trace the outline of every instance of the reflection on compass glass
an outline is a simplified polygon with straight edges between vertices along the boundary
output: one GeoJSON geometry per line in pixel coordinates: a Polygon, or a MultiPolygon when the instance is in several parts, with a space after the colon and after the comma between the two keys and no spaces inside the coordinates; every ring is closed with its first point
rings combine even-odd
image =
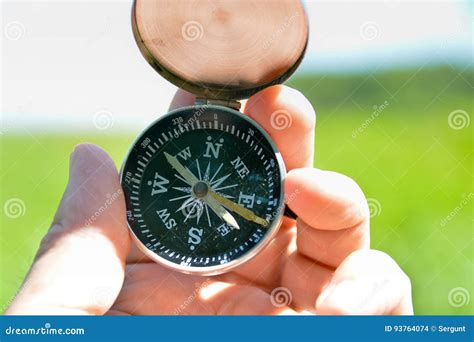
{"type": "Polygon", "coordinates": [[[279,154],[261,129],[241,114],[225,107],[204,105],[184,108],[173,112],[154,123],[138,138],[128,156],[122,172],[122,182],[126,198],[128,223],[139,242],[155,260],[184,271],[195,272],[212,269],[215,274],[229,265],[236,265],[261,248],[277,230],[281,217],[283,165],[279,154]]]}

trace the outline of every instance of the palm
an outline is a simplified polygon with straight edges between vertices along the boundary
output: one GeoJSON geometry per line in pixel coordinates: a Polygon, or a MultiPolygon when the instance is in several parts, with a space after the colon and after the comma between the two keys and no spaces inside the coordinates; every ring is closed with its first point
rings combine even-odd
{"type": "Polygon", "coordinates": [[[268,291],[281,286],[281,266],[288,258],[286,252],[290,243],[294,238],[295,228],[284,227],[268,248],[253,260],[240,267],[236,271],[224,275],[209,277],[194,276],[182,274],[168,269],[148,259],[134,247],[126,267],[126,276],[122,291],[112,310],[128,314],[192,314],[196,315],[215,314],[264,314],[279,313],[287,308],[283,303],[274,305],[268,291]]]}
{"type": "MultiPolygon", "coordinates": [[[[310,104],[300,93],[283,86],[274,86],[264,90],[248,100],[244,112],[264,128],[279,148],[288,171],[285,183],[286,202],[298,216],[298,221],[285,219],[276,237],[260,254],[227,274],[211,277],[192,276],[175,272],[151,261],[130,242],[125,216],[125,204],[116,168],[108,155],[97,146],[84,144],[77,147],[71,156],[70,179],[51,229],[43,240],[35,261],[21,289],[7,313],[16,314],[274,314],[310,311],[326,314],[341,313],[389,314],[412,313],[410,282],[393,260],[384,253],[369,250],[369,220],[367,205],[362,191],[352,180],[340,174],[313,169],[314,123],[314,112],[310,104]],[[275,113],[289,115],[288,125],[282,128],[274,118],[275,113]],[[106,201],[111,204],[100,214],[96,214],[106,201]]],[[[172,107],[190,105],[196,100],[191,94],[179,92],[173,101],[172,107]]]]}

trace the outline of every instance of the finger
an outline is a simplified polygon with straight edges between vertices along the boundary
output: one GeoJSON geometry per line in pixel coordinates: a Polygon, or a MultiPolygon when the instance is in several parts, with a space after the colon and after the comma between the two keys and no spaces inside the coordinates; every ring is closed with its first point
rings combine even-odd
{"type": "Polygon", "coordinates": [[[364,195],[358,185],[348,177],[334,172],[324,171],[311,168],[305,168],[289,171],[285,183],[285,188],[287,195],[287,203],[298,216],[297,223],[297,247],[299,252],[316,261],[336,268],[349,254],[358,249],[369,248],[370,241],[369,226],[369,220],[370,216],[364,195]]]}
{"type": "Polygon", "coordinates": [[[318,314],[329,315],[339,314],[358,315],[385,315],[389,314],[402,315],[409,315],[413,314],[410,280],[391,257],[382,252],[373,250],[365,250],[352,253],[337,269],[332,280],[316,301],[315,307],[318,314]]]}
{"type": "Polygon", "coordinates": [[[316,118],[314,110],[310,102],[298,91],[283,85],[276,85],[263,90],[249,98],[245,105],[244,112],[264,129],[270,136],[275,143],[281,153],[285,163],[287,170],[303,167],[308,167],[313,165],[314,144],[314,133],[316,118]]]}
{"type": "Polygon", "coordinates": [[[281,281],[281,272],[282,266],[290,253],[290,246],[295,245],[296,235],[296,226],[289,229],[281,229],[276,236],[262,251],[250,260],[232,270],[236,274],[246,279],[248,283],[256,284],[270,290],[276,288],[281,281]]]}
{"type": "Polygon", "coordinates": [[[121,288],[124,276],[124,262],[129,249],[129,238],[125,218],[125,203],[117,171],[113,162],[105,152],[96,146],[88,144],[83,144],[76,147],[70,158],[69,182],[58,209],[51,228],[43,239],[34,262],[15,300],[6,313],[13,314],[103,314],[110,308],[121,288]]]}
{"type": "Polygon", "coordinates": [[[281,286],[287,289],[292,296],[292,307],[302,310],[306,310],[311,312],[315,312],[314,303],[322,291],[328,284],[332,277],[334,270],[324,265],[316,263],[295,250],[289,257],[284,260],[281,281],[281,286]]]}
{"type": "Polygon", "coordinates": [[[301,219],[309,225],[315,228],[327,230],[335,230],[349,228],[368,220],[368,207],[363,193],[359,186],[350,178],[339,173],[311,168],[302,168],[290,171],[285,180],[285,191],[288,197],[287,204],[297,215],[301,219]]]}
{"type": "Polygon", "coordinates": [[[258,287],[237,285],[221,281],[214,277],[203,277],[187,275],[175,272],[156,264],[145,263],[128,266],[125,284],[112,310],[124,313],[140,315],[174,314],[185,315],[250,315],[262,314],[266,315],[279,314],[288,314],[295,313],[285,305],[274,305],[270,295],[258,287]]]}
{"type": "Polygon", "coordinates": [[[196,96],[193,94],[181,89],[178,89],[173,98],[170,105],[169,109],[170,111],[176,109],[183,107],[192,105],[194,104],[196,100],[196,96]]]}

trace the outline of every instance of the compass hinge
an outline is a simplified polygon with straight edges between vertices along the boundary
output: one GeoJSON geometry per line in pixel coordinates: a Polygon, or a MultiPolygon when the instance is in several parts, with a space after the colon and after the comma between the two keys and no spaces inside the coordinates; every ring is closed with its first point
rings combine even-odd
{"type": "Polygon", "coordinates": [[[229,107],[236,110],[240,110],[241,104],[239,101],[231,100],[222,100],[214,99],[200,98],[196,98],[195,104],[198,105],[218,105],[222,106],[229,107]]]}

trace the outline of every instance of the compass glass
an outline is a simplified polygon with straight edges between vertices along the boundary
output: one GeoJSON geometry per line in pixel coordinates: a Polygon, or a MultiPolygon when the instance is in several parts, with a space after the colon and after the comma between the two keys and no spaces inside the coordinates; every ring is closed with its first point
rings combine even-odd
{"type": "Polygon", "coordinates": [[[235,110],[218,106],[203,105],[179,109],[168,114],[151,125],[135,142],[124,164],[121,179],[126,199],[128,224],[142,248],[146,248],[147,254],[157,261],[186,272],[204,273],[208,270],[218,273],[247,260],[265,245],[276,232],[282,216],[281,210],[283,197],[282,180],[285,171],[280,155],[266,134],[250,120],[235,110]]]}

